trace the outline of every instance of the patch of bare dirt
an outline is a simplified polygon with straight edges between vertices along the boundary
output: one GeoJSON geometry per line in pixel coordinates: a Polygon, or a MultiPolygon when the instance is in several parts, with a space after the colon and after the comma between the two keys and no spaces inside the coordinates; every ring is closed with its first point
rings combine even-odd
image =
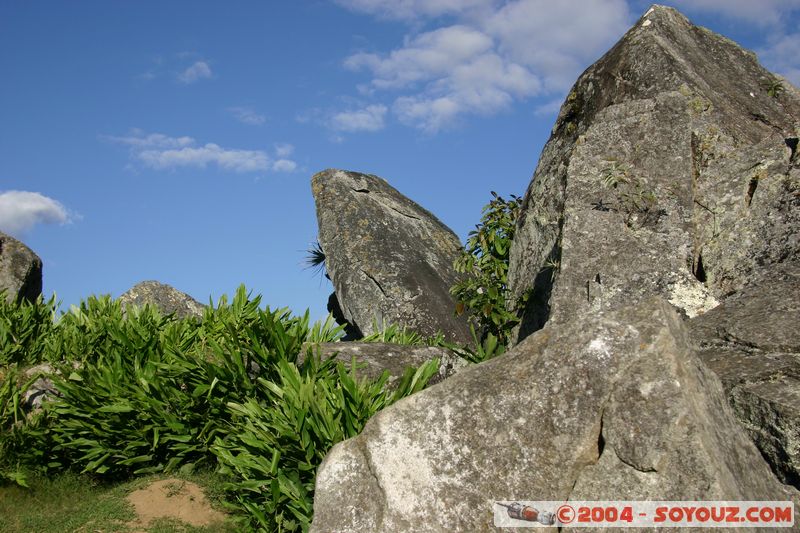
{"type": "Polygon", "coordinates": [[[135,528],[147,528],[151,521],[162,518],[175,519],[193,526],[207,526],[222,522],[226,519],[226,515],[212,508],[201,487],[189,481],[172,478],[156,481],[141,489],[132,492],[127,498],[134,507],[138,519],[129,525],[135,528]]]}

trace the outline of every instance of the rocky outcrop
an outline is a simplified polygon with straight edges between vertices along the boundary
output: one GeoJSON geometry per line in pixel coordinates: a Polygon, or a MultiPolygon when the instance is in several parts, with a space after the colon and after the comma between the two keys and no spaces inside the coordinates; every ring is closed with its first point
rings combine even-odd
{"type": "Polygon", "coordinates": [[[319,230],[319,243],[325,254],[325,264],[344,317],[362,335],[373,333],[373,324],[394,324],[411,329],[423,335],[433,335],[440,331],[451,341],[468,343],[470,339],[466,318],[454,316],[455,304],[448,290],[458,279],[453,263],[461,247],[458,237],[432,214],[398,192],[378,176],[333,169],[329,169],[312,176],[312,190],[315,200],[319,230]]]}
{"type": "MultiPolygon", "coordinates": [[[[385,343],[347,342],[332,342],[316,344],[314,353],[324,360],[332,357],[348,366],[355,360],[357,367],[356,375],[360,378],[376,379],[382,375],[384,371],[388,371],[390,376],[388,382],[390,386],[401,378],[407,368],[419,366],[434,359],[439,359],[439,372],[430,379],[429,384],[435,384],[451,376],[469,365],[467,361],[455,355],[451,351],[441,347],[404,345],[385,343]]],[[[300,357],[299,365],[305,357],[300,357]]]]}
{"type": "Polygon", "coordinates": [[[721,379],[734,412],[775,472],[782,481],[800,488],[800,329],[800,265],[795,263],[778,265],[754,281],[746,288],[703,315],[689,321],[689,326],[700,357],[721,379]]]}
{"type": "Polygon", "coordinates": [[[42,260],[24,244],[10,236],[0,232],[0,290],[5,290],[7,300],[12,301],[23,299],[34,301],[42,293],[42,260]]]}
{"type": "Polygon", "coordinates": [[[798,258],[800,215],[800,157],[798,151],[800,96],[795,88],[762,68],[754,55],[727,39],[692,24],[674,9],[654,5],[608,53],[581,75],[567,97],[527,191],[511,252],[509,284],[514,297],[531,292],[518,336],[520,340],[550,319],[566,320],[580,312],[633,304],[651,295],[662,295],[691,318],[711,309],[769,266],[798,258]],[[769,91],[774,83],[782,83],[783,91],[769,91]]]}
{"type": "Polygon", "coordinates": [[[137,284],[119,297],[120,302],[124,308],[128,306],[141,306],[148,304],[156,306],[165,314],[174,314],[178,318],[185,318],[189,317],[202,318],[205,307],[190,296],[168,285],[153,281],[145,281],[137,284]]]}
{"type": "Polygon", "coordinates": [[[333,447],[318,471],[312,532],[380,532],[431,531],[492,531],[492,501],[512,498],[546,500],[796,500],[797,492],[780,484],[734,417],[719,379],[702,364],[690,347],[683,321],[668,303],[652,299],[634,307],[604,311],[557,325],[549,325],[503,356],[466,369],[438,385],[404,399],[374,416],[359,436],[333,447]]]}

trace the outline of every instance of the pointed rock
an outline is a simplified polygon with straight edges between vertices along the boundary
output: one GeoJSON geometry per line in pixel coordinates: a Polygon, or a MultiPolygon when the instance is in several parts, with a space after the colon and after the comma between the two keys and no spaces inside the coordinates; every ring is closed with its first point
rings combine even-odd
{"type": "Polygon", "coordinates": [[[451,341],[467,343],[471,340],[466,319],[454,315],[455,303],[448,290],[459,278],[452,265],[462,247],[458,237],[432,214],[404,196],[378,176],[328,168],[312,177],[312,190],[315,200],[319,230],[319,243],[325,254],[326,270],[332,282],[344,318],[363,335],[373,333],[373,324],[395,324],[429,336],[441,331],[451,341]]]}
{"type": "Polygon", "coordinates": [[[693,25],[675,9],[653,5],[611,50],[581,75],[564,103],[528,189],[510,255],[509,286],[515,297],[531,292],[517,339],[521,340],[550,319],[566,320],[582,311],[632,304],[651,295],[662,295],[691,318],[711,309],[728,295],[743,288],[760,271],[770,265],[799,258],[800,235],[800,157],[797,153],[800,118],[800,92],[761,67],[755,55],[718,34],[693,25]],[[779,84],[783,91],[769,90],[779,84]]]}

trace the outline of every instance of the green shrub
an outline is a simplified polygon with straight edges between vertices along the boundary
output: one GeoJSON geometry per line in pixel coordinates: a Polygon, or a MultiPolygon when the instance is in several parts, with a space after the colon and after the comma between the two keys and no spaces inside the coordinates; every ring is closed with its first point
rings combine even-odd
{"type": "Polygon", "coordinates": [[[516,227],[516,222],[521,208],[522,200],[514,195],[507,201],[492,190],[493,199],[483,209],[483,215],[479,224],[469,234],[465,249],[453,266],[459,272],[465,274],[465,278],[450,289],[457,300],[456,314],[470,313],[477,325],[475,358],[481,358],[481,348],[486,341],[497,346],[488,351],[497,356],[509,342],[511,330],[519,321],[517,311],[524,302],[515,302],[509,311],[507,276],[510,250],[516,227]]]}
{"type": "Polygon", "coordinates": [[[14,363],[22,365],[36,363],[42,359],[45,349],[45,341],[51,333],[57,305],[54,295],[46,303],[41,296],[33,303],[23,299],[17,302],[6,300],[6,291],[0,291],[0,366],[7,365],[14,363]]]}
{"type": "MultiPolygon", "coordinates": [[[[400,398],[423,387],[438,368],[436,361],[408,372],[397,390],[385,388],[388,372],[379,380],[357,382],[342,364],[313,358],[310,344],[339,340],[344,330],[331,319],[311,325],[308,312],[298,318],[285,309],[261,309],[259,297],[253,298],[240,286],[230,304],[225,297],[205,310],[202,320],[164,315],[151,305],[123,310],[118,302],[107,297],[89,298],[53,322],[53,302],[35,307],[0,307],[0,322],[6,324],[2,361],[49,362],[60,373],[52,378],[61,396],[48,402],[39,414],[24,416],[19,399],[30,384],[21,382],[17,363],[0,365],[0,477],[23,485],[25,468],[52,474],[72,469],[100,478],[115,479],[156,472],[188,472],[200,467],[217,467],[230,478],[231,503],[244,514],[243,525],[273,530],[305,530],[310,522],[315,469],[333,443],[357,434],[372,414],[400,398]],[[300,365],[297,356],[305,349],[308,354],[300,365]]],[[[394,330],[388,337],[412,335],[394,330]]]]}
{"type": "Polygon", "coordinates": [[[348,373],[343,364],[330,361],[319,363],[309,351],[310,365],[302,370],[287,361],[279,361],[277,381],[258,378],[258,386],[266,401],[259,402],[251,398],[244,402],[231,402],[228,406],[234,417],[235,430],[217,441],[212,450],[219,459],[222,473],[236,474],[238,481],[229,485],[239,505],[256,518],[258,527],[264,531],[286,531],[307,530],[312,515],[314,486],[316,470],[327,452],[337,442],[357,435],[372,415],[397,400],[421,389],[439,368],[437,362],[428,363],[415,370],[409,369],[394,392],[388,392],[385,386],[388,374],[375,381],[357,381],[353,369],[348,373]]]}

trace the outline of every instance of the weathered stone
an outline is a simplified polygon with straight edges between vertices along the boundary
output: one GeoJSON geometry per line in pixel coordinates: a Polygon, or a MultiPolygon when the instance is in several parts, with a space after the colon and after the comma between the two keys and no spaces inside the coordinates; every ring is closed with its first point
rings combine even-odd
{"type": "Polygon", "coordinates": [[[701,358],[721,379],[735,413],[775,472],[782,481],[800,488],[800,329],[800,265],[793,263],[777,265],[748,285],[745,289],[723,301],[718,307],[689,321],[692,337],[701,358]]]}
{"type": "MultiPolygon", "coordinates": [[[[336,360],[349,366],[354,358],[357,366],[356,376],[376,379],[382,375],[384,371],[389,371],[390,377],[387,382],[391,385],[400,379],[408,367],[417,367],[435,358],[439,358],[439,373],[430,379],[430,384],[438,383],[468,366],[469,362],[461,358],[444,348],[432,346],[415,346],[386,343],[345,342],[318,343],[315,353],[324,360],[334,356],[336,360]]],[[[300,363],[305,358],[301,356],[300,363]]]]}
{"type": "Polygon", "coordinates": [[[24,412],[30,412],[41,408],[43,402],[61,395],[55,386],[50,376],[58,373],[47,363],[37,365],[26,370],[24,374],[26,379],[30,379],[37,375],[41,376],[24,391],[21,406],[24,412]]]}
{"type": "Polygon", "coordinates": [[[33,301],[42,293],[42,260],[24,244],[10,236],[0,232],[0,290],[6,289],[6,300],[11,301],[22,299],[33,301]]]}
{"type": "Polygon", "coordinates": [[[800,95],[787,81],[778,97],[768,95],[765,85],[775,77],[760,66],[755,56],[727,39],[692,24],[674,9],[654,5],[609,52],[582,74],[567,97],[527,191],[511,252],[509,284],[514,297],[532,290],[517,338],[522,339],[550,319],[565,320],[584,310],[632,304],[651,295],[662,295],[689,316],[695,316],[712,308],[727,295],[742,288],[760,269],[798,257],[800,217],[800,158],[797,154],[800,95]]]}
{"type": "Polygon", "coordinates": [[[513,499],[562,500],[798,500],[796,491],[779,483],[733,415],[719,380],[692,352],[683,321],[667,302],[651,298],[637,306],[588,314],[558,325],[550,324],[502,356],[464,370],[440,384],[398,402],[370,419],[360,436],[334,446],[317,472],[313,532],[492,531],[493,501],[513,499]]]}
{"type": "Polygon", "coordinates": [[[452,265],[462,245],[456,235],[432,214],[398,192],[385,181],[377,176],[328,168],[312,177],[312,190],[315,200],[319,230],[319,244],[324,252],[327,272],[333,284],[344,318],[364,336],[374,332],[373,324],[394,324],[411,329],[423,335],[433,335],[440,331],[450,340],[467,343],[470,339],[466,318],[454,316],[455,303],[448,290],[459,278],[452,265]]]}
{"type": "Polygon", "coordinates": [[[153,281],[145,281],[137,284],[119,297],[123,308],[131,305],[138,306],[149,304],[156,306],[165,314],[174,314],[179,318],[193,317],[202,318],[205,307],[190,296],[168,285],[153,281]]]}

